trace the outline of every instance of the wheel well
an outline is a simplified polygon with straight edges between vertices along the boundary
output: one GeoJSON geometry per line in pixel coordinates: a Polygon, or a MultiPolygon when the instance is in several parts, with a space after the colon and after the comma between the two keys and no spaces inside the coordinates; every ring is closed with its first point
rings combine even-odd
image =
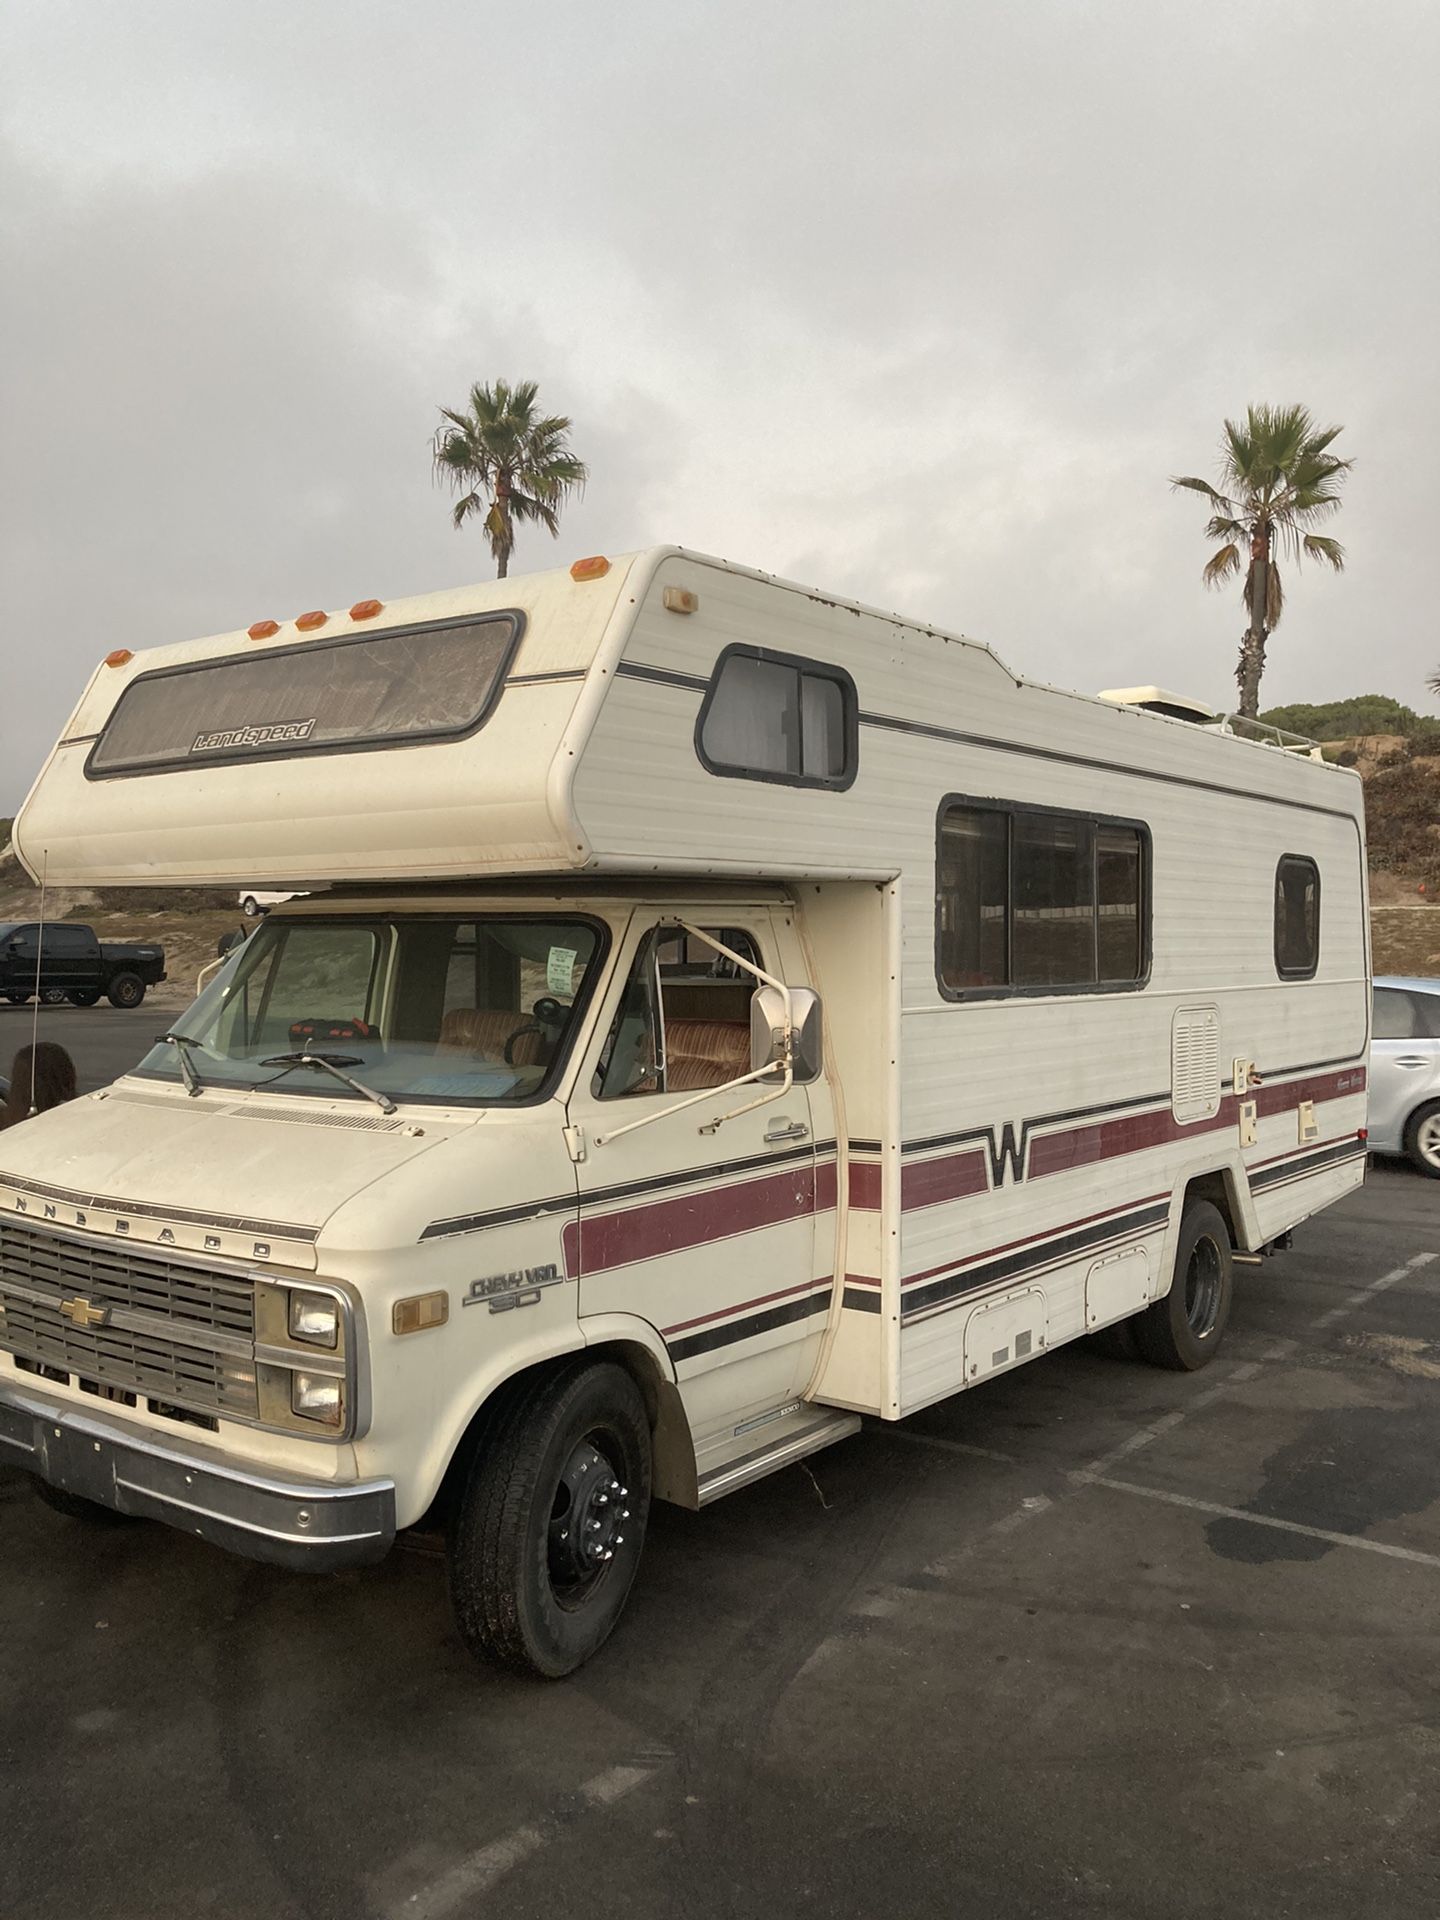
{"type": "Polygon", "coordinates": [[[1222,1215],[1233,1249],[1241,1245],[1237,1224],[1238,1211],[1234,1204],[1230,1175],[1223,1169],[1192,1178],[1186,1185],[1182,1203],[1182,1216],[1194,1200],[1204,1200],[1213,1204],[1222,1215]]]}
{"type": "Polygon", "coordinates": [[[486,1432],[495,1421],[503,1421],[513,1405],[547,1378],[554,1379],[585,1364],[607,1360],[622,1367],[632,1377],[645,1403],[654,1445],[654,1496],[691,1507],[698,1507],[697,1471],[688,1421],[678,1391],[661,1373],[655,1359],[641,1343],[616,1340],[575,1349],[524,1368],[500,1383],[477,1409],[451,1455],[436,1496],[419,1525],[423,1528],[443,1525],[486,1432]]]}

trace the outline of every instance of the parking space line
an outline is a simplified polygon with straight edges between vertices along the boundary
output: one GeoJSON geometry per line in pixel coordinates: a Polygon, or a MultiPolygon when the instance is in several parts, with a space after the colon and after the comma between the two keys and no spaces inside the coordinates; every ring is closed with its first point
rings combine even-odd
{"type": "Polygon", "coordinates": [[[1313,1329],[1320,1330],[1352,1311],[1373,1296],[1434,1261],[1437,1256],[1434,1252],[1425,1252],[1417,1255],[1385,1275],[1352,1293],[1346,1300],[1317,1318],[1312,1324],[1313,1329]]]}
{"type": "Polygon", "coordinates": [[[1182,1494],[1080,1470],[1073,1477],[1077,1482],[1143,1497],[1185,1509],[1300,1535],[1334,1545],[1358,1549],[1440,1570],[1440,1556],[1373,1540],[1360,1536],[1336,1532],[1213,1502],[1182,1494]]]}
{"type": "MultiPolygon", "coordinates": [[[[508,1873],[541,1850],[565,1829],[564,1816],[554,1813],[540,1821],[522,1825],[475,1851],[421,1890],[391,1909],[393,1920],[436,1920],[486,1892],[508,1873]]],[[[652,1776],[654,1766],[620,1765],[606,1770],[580,1786],[574,1796],[586,1810],[611,1805],[652,1776]]]]}
{"type": "Polygon", "coordinates": [[[868,1430],[881,1433],[884,1438],[966,1456],[990,1460],[1009,1465],[1016,1464],[1016,1457],[1009,1453],[979,1445],[957,1441],[947,1437],[876,1423],[868,1430]]]}

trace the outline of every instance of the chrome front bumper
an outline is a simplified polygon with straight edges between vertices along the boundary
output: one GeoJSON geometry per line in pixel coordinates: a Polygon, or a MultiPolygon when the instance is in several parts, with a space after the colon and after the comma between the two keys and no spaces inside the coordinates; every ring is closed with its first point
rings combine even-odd
{"type": "Polygon", "coordinates": [[[395,1534],[395,1490],[392,1481],[378,1480],[342,1485],[246,1472],[212,1447],[133,1429],[5,1378],[0,1380],[0,1464],[28,1471],[64,1490],[122,1513],[157,1520],[251,1559],[297,1569],[325,1571],[377,1561],[389,1550],[395,1534]]]}

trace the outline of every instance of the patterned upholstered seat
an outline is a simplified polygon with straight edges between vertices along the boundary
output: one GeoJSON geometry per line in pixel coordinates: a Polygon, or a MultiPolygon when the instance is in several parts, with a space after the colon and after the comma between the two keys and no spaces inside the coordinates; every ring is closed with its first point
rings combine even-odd
{"type": "Polygon", "coordinates": [[[750,1032],[744,1022],[689,1019],[676,1019],[666,1022],[667,1088],[671,1091],[690,1091],[723,1084],[750,1071],[750,1032]]]}
{"type": "MultiPolygon", "coordinates": [[[[443,1014],[438,1044],[440,1050],[465,1053],[496,1061],[504,1061],[507,1042],[530,1023],[526,1014],[512,1011],[470,1008],[454,1008],[443,1014]]],[[[544,1034],[532,1030],[515,1042],[511,1050],[511,1064],[525,1066],[541,1065],[547,1057],[544,1034]]]]}

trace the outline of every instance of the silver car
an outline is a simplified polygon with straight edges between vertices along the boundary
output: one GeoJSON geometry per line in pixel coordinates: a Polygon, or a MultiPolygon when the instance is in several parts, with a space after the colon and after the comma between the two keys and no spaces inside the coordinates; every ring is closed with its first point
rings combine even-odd
{"type": "Polygon", "coordinates": [[[1406,1154],[1425,1175],[1440,1178],[1440,980],[1383,976],[1374,980],[1372,1041],[1369,1082],[1369,1147],[1372,1152],[1406,1154]]]}

